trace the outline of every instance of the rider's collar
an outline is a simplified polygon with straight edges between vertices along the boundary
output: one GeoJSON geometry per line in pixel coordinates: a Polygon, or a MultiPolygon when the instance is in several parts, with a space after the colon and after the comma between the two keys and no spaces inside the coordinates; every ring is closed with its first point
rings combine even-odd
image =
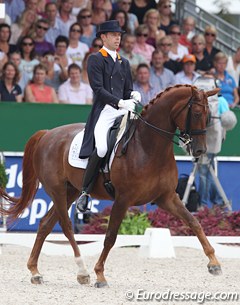
{"type": "Polygon", "coordinates": [[[104,46],[103,45],[103,49],[102,47],[99,51],[102,55],[104,57],[108,57],[109,54],[113,59],[115,62],[114,58],[116,58],[117,57],[119,61],[121,59],[120,55],[115,51],[112,51],[108,49],[104,46]]]}

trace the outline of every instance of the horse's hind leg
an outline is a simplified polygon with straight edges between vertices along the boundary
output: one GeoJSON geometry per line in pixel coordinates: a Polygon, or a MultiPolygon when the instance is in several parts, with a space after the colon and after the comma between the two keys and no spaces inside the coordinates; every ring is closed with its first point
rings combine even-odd
{"type": "Polygon", "coordinates": [[[179,198],[177,194],[175,194],[172,202],[171,204],[168,200],[164,203],[158,203],[159,207],[169,212],[173,215],[179,218],[185,222],[192,230],[193,232],[198,238],[201,244],[206,255],[209,258],[208,269],[209,272],[214,275],[218,275],[222,273],[220,264],[217,259],[215,255],[215,251],[214,249],[209,242],[203,230],[201,225],[195,217],[188,211],[179,198]]]}

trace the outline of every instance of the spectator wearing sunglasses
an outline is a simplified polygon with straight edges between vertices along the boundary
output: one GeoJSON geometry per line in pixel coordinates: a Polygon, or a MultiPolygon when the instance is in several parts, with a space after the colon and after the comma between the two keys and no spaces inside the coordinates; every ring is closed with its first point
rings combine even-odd
{"type": "Polygon", "coordinates": [[[169,30],[169,34],[172,38],[172,43],[173,41],[171,48],[169,52],[169,58],[176,61],[181,61],[184,56],[185,55],[189,54],[188,48],[180,44],[179,41],[181,33],[180,30],[180,26],[176,24],[174,25],[172,25],[169,30]]]}
{"type": "Polygon", "coordinates": [[[146,43],[146,41],[148,37],[148,29],[146,25],[141,25],[136,29],[135,33],[136,37],[136,42],[133,51],[134,52],[143,56],[147,64],[150,64],[152,54],[155,49],[154,47],[146,43]]]}
{"type": "Polygon", "coordinates": [[[81,27],[82,29],[82,34],[80,38],[80,41],[88,45],[89,49],[91,46],[92,42],[94,39],[96,35],[96,26],[92,24],[92,15],[90,10],[86,8],[83,8],[79,13],[77,17],[77,21],[81,27]]]}
{"type": "Polygon", "coordinates": [[[128,27],[131,33],[134,34],[135,30],[139,25],[137,16],[134,14],[129,12],[132,2],[132,0],[118,0],[117,3],[117,8],[115,9],[119,9],[122,10],[126,12],[128,17],[128,27]]]}
{"type": "Polygon", "coordinates": [[[165,31],[166,34],[169,34],[169,30],[172,25],[178,23],[177,21],[173,19],[172,15],[171,6],[171,2],[168,0],[159,0],[158,4],[157,5],[157,10],[159,11],[160,17],[161,22],[160,29],[165,31]]]}
{"type": "Polygon", "coordinates": [[[92,42],[92,44],[90,50],[91,53],[95,53],[99,51],[103,46],[103,43],[101,38],[100,37],[96,37],[92,42]]]}
{"type": "Polygon", "coordinates": [[[212,65],[215,55],[221,50],[217,49],[214,45],[215,40],[216,41],[217,32],[216,28],[212,25],[207,25],[205,28],[204,36],[206,41],[206,45],[204,51],[204,55],[209,58],[208,59],[211,63],[212,65]]]}
{"type": "Polygon", "coordinates": [[[38,58],[40,58],[44,53],[49,52],[54,53],[55,51],[54,45],[46,40],[46,34],[49,28],[49,24],[48,20],[44,19],[41,19],[36,22],[36,30],[34,38],[35,52],[38,58]]]}

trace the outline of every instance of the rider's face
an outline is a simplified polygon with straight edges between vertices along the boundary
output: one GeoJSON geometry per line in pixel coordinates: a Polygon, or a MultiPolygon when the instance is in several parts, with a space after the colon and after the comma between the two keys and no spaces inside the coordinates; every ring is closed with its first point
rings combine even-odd
{"type": "Polygon", "coordinates": [[[120,43],[121,39],[121,33],[117,32],[109,32],[105,34],[103,34],[101,35],[102,41],[103,39],[104,46],[110,50],[115,51],[119,48],[120,43]]]}

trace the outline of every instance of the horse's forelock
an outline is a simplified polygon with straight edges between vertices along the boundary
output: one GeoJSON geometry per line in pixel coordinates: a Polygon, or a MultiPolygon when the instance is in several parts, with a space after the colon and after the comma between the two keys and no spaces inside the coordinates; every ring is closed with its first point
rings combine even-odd
{"type": "Polygon", "coordinates": [[[144,107],[141,114],[144,116],[151,107],[156,103],[160,102],[163,97],[164,99],[165,94],[169,92],[170,91],[176,90],[180,88],[193,88],[191,89],[195,91],[193,92],[198,92],[197,87],[187,84],[181,85],[183,84],[177,84],[177,85],[166,88],[165,90],[161,92],[153,99],[146,105],[144,107]]]}

